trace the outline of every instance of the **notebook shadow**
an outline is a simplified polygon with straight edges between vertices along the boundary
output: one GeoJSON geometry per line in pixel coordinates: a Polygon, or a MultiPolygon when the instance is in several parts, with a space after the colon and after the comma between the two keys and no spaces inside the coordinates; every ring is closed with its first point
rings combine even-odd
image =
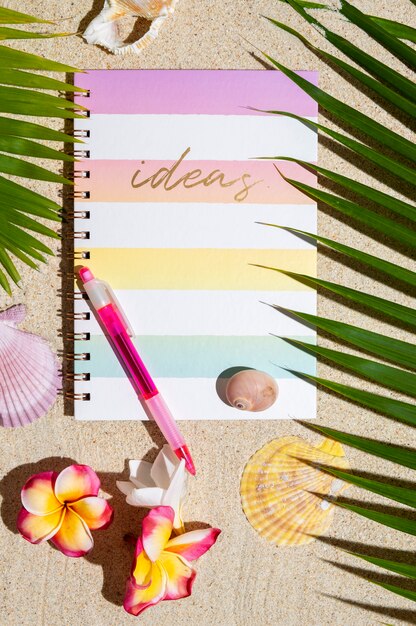
{"type": "MultiPolygon", "coordinates": [[[[102,531],[93,531],[94,546],[91,552],[84,557],[89,562],[102,568],[103,576],[102,594],[105,599],[115,605],[122,606],[126,584],[133,563],[135,544],[140,533],[142,520],[149,510],[131,506],[126,503],[124,494],[119,491],[116,485],[117,480],[126,480],[129,474],[128,460],[125,460],[123,472],[119,473],[96,471],[101,483],[101,489],[110,496],[109,501],[114,510],[114,516],[112,524],[106,529],[102,531]]],[[[23,486],[31,475],[46,471],[54,471],[59,472],[69,465],[78,463],[73,459],[68,457],[49,457],[39,461],[20,465],[4,476],[0,482],[0,492],[2,499],[0,514],[3,522],[7,529],[14,534],[18,534],[16,523],[21,506],[20,494],[23,486]]],[[[185,523],[186,532],[209,527],[209,525],[196,521],[185,523]]],[[[153,462],[159,450],[153,446],[142,459],[153,462]]],[[[58,550],[50,542],[48,548],[58,550]]]]}

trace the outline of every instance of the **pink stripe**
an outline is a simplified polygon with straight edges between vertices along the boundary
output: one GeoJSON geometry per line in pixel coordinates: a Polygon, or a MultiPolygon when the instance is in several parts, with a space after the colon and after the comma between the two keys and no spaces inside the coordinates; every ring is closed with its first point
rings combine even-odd
{"type": "MultiPolygon", "coordinates": [[[[75,84],[90,90],[90,98],[86,101],[84,97],[78,98],[78,102],[88,106],[93,114],[196,114],[219,115],[256,115],[260,114],[245,108],[250,106],[260,109],[283,110],[304,116],[316,117],[318,113],[317,104],[281,72],[261,70],[112,70],[94,70],[84,74],[76,74],[75,84]]],[[[317,72],[304,71],[297,73],[312,83],[317,84],[317,72]]]]}
{"type": "MultiPolygon", "coordinates": [[[[268,204],[314,204],[312,200],[283,180],[276,170],[272,161],[184,161],[174,170],[175,161],[148,161],[144,162],[131,160],[121,161],[95,160],[77,163],[77,170],[87,169],[90,173],[90,177],[77,179],[77,189],[90,192],[90,201],[97,202],[182,202],[268,204]],[[133,187],[132,182],[136,185],[148,180],[144,185],[133,187]],[[187,174],[190,179],[183,179],[187,174]]],[[[316,176],[294,163],[277,162],[279,168],[286,176],[313,186],[316,186],[316,176]]]]}

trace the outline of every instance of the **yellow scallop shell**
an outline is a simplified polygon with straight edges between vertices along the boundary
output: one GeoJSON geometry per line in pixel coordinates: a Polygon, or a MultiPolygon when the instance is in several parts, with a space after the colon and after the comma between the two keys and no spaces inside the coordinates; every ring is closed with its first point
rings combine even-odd
{"type": "Polygon", "coordinates": [[[325,439],[316,447],[298,437],[290,436],[273,440],[255,453],[248,462],[243,472],[240,488],[243,509],[250,523],[258,533],[272,543],[278,546],[305,545],[327,531],[332,521],[334,510],[333,502],[337,494],[347,487],[346,483],[321,470],[319,466],[327,466],[344,470],[349,468],[342,446],[333,440],[325,439]]]}

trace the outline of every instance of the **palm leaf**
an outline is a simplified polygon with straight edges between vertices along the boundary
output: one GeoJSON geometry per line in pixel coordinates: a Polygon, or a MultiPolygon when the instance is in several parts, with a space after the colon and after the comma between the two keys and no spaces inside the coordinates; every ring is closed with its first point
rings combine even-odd
{"type": "Polygon", "coordinates": [[[403,597],[404,597],[413,601],[416,601],[416,592],[410,590],[404,589],[395,585],[373,581],[370,582],[384,588],[385,589],[403,597]]]}
{"type": "MultiPolygon", "coordinates": [[[[414,250],[416,241],[414,229],[406,227],[379,210],[388,210],[415,223],[416,211],[414,206],[342,175],[299,160],[276,156],[273,160],[288,160],[311,169],[324,177],[324,183],[336,182],[345,198],[282,176],[291,186],[361,224],[361,230],[379,233],[414,250]],[[353,192],[359,201],[346,199],[353,192]]],[[[359,132],[378,144],[381,149],[373,148],[317,123],[294,114],[278,111],[268,111],[273,114],[286,115],[324,133],[366,160],[376,164],[389,178],[393,176],[414,186],[414,175],[408,166],[398,161],[398,157],[413,160],[416,153],[407,152],[405,144],[391,134],[391,130],[322,91],[269,56],[264,56],[329,113],[338,125],[348,125],[355,134],[359,132]],[[385,147],[396,153],[397,157],[386,156],[383,152],[385,147]]],[[[278,21],[269,19],[271,23],[294,36],[333,67],[354,79],[362,89],[369,89],[396,109],[416,119],[416,86],[411,81],[331,31],[306,12],[305,8],[326,8],[324,4],[300,0],[286,0],[289,5],[359,67],[340,59],[312,44],[302,35],[278,21]]],[[[276,309],[285,311],[301,320],[315,325],[341,340],[402,367],[416,368],[415,345],[336,321],[285,309],[274,305],[276,309]]],[[[288,342],[348,370],[356,376],[366,378],[382,386],[416,398],[416,374],[360,356],[287,338],[288,342]]],[[[400,36],[414,38],[415,30],[388,20],[383,22],[358,10],[346,0],[341,0],[339,12],[410,66],[416,67],[416,52],[400,40],[400,36]]],[[[416,427],[416,409],[414,405],[319,377],[293,372],[359,404],[392,418],[416,427]]],[[[284,274],[310,285],[320,286],[374,312],[378,312],[415,327],[416,320],[409,307],[396,309],[397,303],[320,279],[275,268],[284,274]]],[[[369,268],[383,273],[395,282],[400,280],[414,288],[416,274],[405,268],[339,242],[291,227],[283,227],[289,232],[308,237],[360,263],[365,273],[369,268]]],[[[327,428],[318,428],[318,432],[366,452],[416,469],[416,455],[414,451],[327,428]]],[[[323,468],[329,473],[358,487],[416,509],[416,496],[414,490],[371,479],[330,468],[323,468]]],[[[416,536],[416,521],[346,502],[337,502],[341,506],[372,521],[416,536]]],[[[403,565],[381,559],[373,563],[403,575],[409,572],[416,578],[416,566],[409,570],[403,565]]],[[[387,590],[416,601],[416,593],[395,585],[381,584],[387,590]]]]}
{"type": "Polygon", "coordinates": [[[370,255],[359,250],[320,236],[316,234],[289,227],[259,222],[261,224],[281,229],[294,234],[305,236],[318,242],[351,258],[377,270],[381,271],[397,280],[400,280],[413,286],[416,286],[416,273],[384,260],[372,255],[370,255]]]}
{"type": "Polygon", "coordinates": [[[336,501],[335,505],[351,511],[368,519],[376,522],[380,524],[411,535],[416,535],[416,521],[406,518],[381,512],[344,502],[336,501]]]}
{"type": "Polygon", "coordinates": [[[33,269],[37,269],[37,265],[30,257],[25,254],[17,247],[5,239],[3,239],[0,234],[0,243],[1,247],[9,251],[16,257],[33,269]]]}
{"type": "Polygon", "coordinates": [[[22,138],[11,136],[2,136],[0,133],[0,151],[16,154],[29,157],[33,157],[63,161],[68,162],[74,162],[75,158],[68,154],[56,150],[35,142],[22,138]]]}
{"type": "Polygon", "coordinates": [[[9,282],[5,274],[0,267],[0,284],[1,286],[8,295],[11,296],[12,294],[9,282]]]}
{"type": "Polygon", "coordinates": [[[349,354],[343,351],[334,350],[313,344],[307,343],[296,339],[283,337],[284,341],[290,344],[301,348],[310,353],[318,355],[334,363],[347,369],[356,375],[361,376],[389,388],[401,393],[416,397],[416,375],[409,372],[379,363],[375,361],[349,354]]]}
{"type": "Polygon", "coordinates": [[[279,157],[277,159],[296,163],[310,169],[335,182],[345,188],[346,190],[351,191],[361,196],[366,200],[369,200],[406,218],[416,222],[416,207],[403,201],[393,197],[389,194],[380,191],[374,188],[337,173],[321,167],[316,164],[289,157],[279,157]]]}
{"type": "Polygon", "coordinates": [[[58,183],[73,185],[72,181],[62,176],[49,171],[44,168],[28,162],[13,157],[0,154],[0,172],[9,174],[21,177],[58,183]]]}
{"type": "Polygon", "coordinates": [[[0,263],[13,281],[16,284],[20,282],[21,278],[14,264],[5,250],[0,249],[0,263]]]}
{"type": "Polygon", "coordinates": [[[18,69],[27,69],[48,71],[69,73],[80,72],[76,68],[57,62],[49,60],[37,55],[35,55],[1,45],[0,48],[0,68],[4,68],[9,69],[13,68],[18,69]]]}
{"type": "MultiPolygon", "coordinates": [[[[383,27],[376,23],[368,16],[345,0],[340,0],[341,5],[339,11],[348,19],[357,26],[363,30],[386,49],[400,59],[408,63],[414,70],[416,67],[416,54],[413,49],[388,33],[383,27]]],[[[289,0],[291,5],[295,0],[289,0]]]]}
{"type": "Polygon", "coordinates": [[[304,373],[291,370],[292,373],[302,378],[310,380],[350,400],[384,415],[391,418],[399,420],[412,426],[416,426],[416,405],[392,399],[386,396],[383,396],[329,380],[304,373]]]}
{"type": "Polygon", "coordinates": [[[8,209],[2,206],[2,214],[5,216],[9,223],[17,225],[22,227],[33,232],[39,233],[48,237],[57,239],[59,236],[56,232],[52,230],[43,224],[29,217],[23,213],[14,209],[8,209]]]}
{"type": "MultiPolygon", "coordinates": [[[[45,257],[35,248],[29,243],[32,243],[25,238],[26,232],[18,228],[13,232],[12,227],[13,225],[9,222],[7,225],[8,232],[12,236],[0,235],[0,240],[4,246],[4,248],[10,250],[14,255],[13,247],[21,250],[25,254],[40,262],[45,263],[46,261],[45,257]]],[[[51,250],[49,254],[53,254],[51,250]]]]}
{"type": "MultiPolygon", "coordinates": [[[[372,15],[368,15],[367,17],[386,30],[390,34],[401,39],[405,39],[416,43],[416,29],[402,23],[372,15]]],[[[296,0],[297,5],[305,9],[324,9],[332,11],[333,9],[328,5],[316,2],[311,2],[307,0],[296,0]]],[[[289,4],[288,0],[279,0],[284,3],[289,4]]]]}
{"type": "MultiPolygon", "coordinates": [[[[11,255],[32,268],[37,268],[36,262],[45,262],[44,255],[53,251],[35,236],[41,235],[51,238],[58,238],[59,234],[38,220],[39,218],[60,221],[60,207],[54,202],[7,178],[0,176],[0,264],[3,268],[0,274],[0,285],[10,294],[9,278],[16,283],[21,279],[11,255]]],[[[7,114],[64,119],[73,119],[81,117],[86,108],[67,99],[37,90],[72,92],[78,91],[77,87],[56,79],[21,70],[60,72],[72,72],[76,70],[70,66],[6,46],[0,46],[0,111],[7,114]]],[[[69,179],[25,159],[29,157],[64,162],[73,162],[75,157],[32,140],[83,143],[70,135],[48,128],[42,125],[8,117],[0,117],[0,173],[35,180],[41,180],[62,184],[74,184],[69,179]]],[[[40,39],[65,36],[63,33],[39,33],[0,26],[0,40],[25,39],[40,39]]],[[[43,20],[4,8],[0,8],[0,24],[50,23],[43,20]]],[[[82,94],[86,89],[79,89],[82,94]]]]}
{"type": "Polygon", "coordinates": [[[369,353],[392,362],[398,366],[412,369],[416,369],[416,345],[406,342],[352,325],[307,313],[296,311],[275,305],[271,305],[276,309],[286,312],[307,323],[313,325],[334,337],[338,338],[344,342],[364,350],[369,353]]]}
{"type": "Polygon", "coordinates": [[[365,555],[353,552],[348,552],[348,553],[363,560],[367,562],[395,573],[400,574],[409,578],[416,579],[416,565],[413,565],[379,558],[365,555]]]}
{"type": "Polygon", "coordinates": [[[269,267],[258,264],[253,264],[254,266],[278,272],[283,274],[308,285],[321,287],[331,292],[354,302],[354,303],[368,308],[414,327],[416,327],[416,311],[412,308],[397,304],[388,300],[357,290],[352,289],[348,287],[304,274],[292,272],[278,268],[269,267]]]}
{"type": "Polygon", "coordinates": [[[0,135],[21,137],[38,139],[42,140],[55,141],[70,143],[83,143],[82,141],[67,134],[35,123],[0,116],[0,135]]]}
{"type": "Polygon", "coordinates": [[[0,23],[13,24],[26,24],[33,23],[50,24],[54,24],[51,21],[45,20],[13,10],[4,7],[0,7],[0,23]]]}
{"type": "Polygon", "coordinates": [[[0,176],[0,202],[2,198],[7,198],[8,204],[16,208],[23,207],[26,212],[31,208],[48,211],[48,213],[34,213],[41,217],[45,217],[49,219],[57,219],[56,212],[61,210],[61,208],[58,204],[51,200],[10,180],[0,176]],[[55,214],[55,217],[50,216],[55,214]]]}
{"type": "Polygon", "coordinates": [[[11,28],[5,27],[0,27],[0,40],[7,40],[30,39],[42,39],[53,38],[67,36],[71,33],[37,33],[33,32],[25,31],[18,29],[11,28]]]}
{"type": "Polygon", "coordinates": [[[412,27],[402,23],[395,21],[371,15],[370,18],[380,26],[384,28],[388,33],[400,39],[404,39],[409,41],[416,42],[416,29],[412,27]]]}
{"type": "Polygon", "coordinates": [[[358,204],[303,183],[286,177],[276,167],[283,179],[294,187],[310,197],[324,203],[340,212],[344,215],[362,223],[387,237],[408,245],[412,247],[416,247],[416,232],[412,233],[408,228],[390,219],[363,207],[358,204]]]}
{"type": "Polygon", "coordinates": [[[3,216],[0,216],[0,224],[2,228],[2,237],[15,245],[17,245],[28,254],[33,257],[43,261],[43,257],[38,255],[38,251],[49,255],[53,255],[53,251],[43,243],[19,227],[13,224],[9,221],[6,222],[3,216]],[[2,226],[7,226],[7,229],[2,226]],[[33,249],[35,252],[31,253],[33,249]]]}
{"type": "Polygon", "coordinates": [[[341,471],[328,466],[319,466],[323,471],[336,477],[343,481],[386,498],[413,508],[416,508],[416,490],[414,489],[405,488],[361,477],[359,475],[341,471]]]}
{"type": "Polygon", "coordinates": [[[408,448],[363,437],[319,425],[300,422],[309,428],[341,443],[377,457],[384,459],[411,469],[416,469],[416,451],[408,448]]]}
{"type": "MultiPolygon", "coordinates": [[[[298,32],[284,24],[271,18],[265,18],[272,24],[294,36],[316,54],[345,72],[369,88],[399,109],[412,116],[416,116],[416,105],[405,97],[399,94],[394,90],[368,75],[355,67],[336,57],[322,49],[315,46],[298,32]]],[[[309,21],[313,23],[318,23],[310,17],[309,21]]]]}
{"type": "Polygon", "coordinates": [[[416,161],[416,147],[413,143],[362,113],[330,95],[278,62],[265,53],[266,58],[320,105],[320,106],[339,119],[342,123],[346,123],[351,126],[354,130],[365,134],[371,139],[376,140],[380,145],[389,147],[393,151],[413,161],[416,161]]]}
{"type": "Polygon", "coordinates": [[[1,211],[5,211],[12,210],[26,214],[32,215],[57,222],[60,222],[61,220],[60,214],[54,211],[41,207],[35,205],[31,205],[25,206],[23,212],[21,201],[16,198],[10,198],[9,196],[1,194],[0,197],[0,207],[1,211]]]}
{"type": "Polygon", "coordinates": [[[82,106],[64,98],[32,90],[20,88],[15,88],[8,86],[0,86],[0,103],[26,103],[32,106],[38,106],[44,108],[54,108],[86,110],[86,108],[82,106]]]}
{"type": "MultiPolygon", "coordinates": [[[[272,114],[286,116],[297,120],[312,128],[322,131],[329,136],[359,155],[383,168],[388,176],[392,174],[415,186],[415,178],[413,169],[383,154],[377,150],[375,150],[347,136],[337,132],[310,119],[291,113],[284,111],[269,110],[264,112],[272,114]]],[[[278,156],[270,156],[268,157],[256,157],[258,158],[278,160],[278,156]]]]}
{"type": "Polygon", "coordinates": [[[333,32],[320,22],[301,9],[299,1],[296,6],[292,6],[305,20],[314,25],[319,33],[324,35],[325,38],[340,51],[370,73],[389,85],[406,98],[416,103],[416,87],[414,82],[359,48],[350,41],[333,32]]]}
{"type": "Polygon", "coordinates": [[[68,92],[72,92],[87,93],[86,89],[58,80],[42,75],[18,70],[0,69],[0,83],[16,86],[40,89],[68,92]]]}

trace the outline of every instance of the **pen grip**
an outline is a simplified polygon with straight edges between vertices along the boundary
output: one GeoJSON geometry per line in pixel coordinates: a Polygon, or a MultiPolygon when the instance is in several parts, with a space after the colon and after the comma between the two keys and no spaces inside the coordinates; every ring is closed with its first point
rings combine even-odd
{"type": "Polygon", "coordinates": [[[145,400],[146,405],[151,413],[165,438],[173,450],[183,447],[185,445],[185,441],[179,430],[175,421],[169,409],[162,396],[159,393],[149,399],[145,400]]]}

